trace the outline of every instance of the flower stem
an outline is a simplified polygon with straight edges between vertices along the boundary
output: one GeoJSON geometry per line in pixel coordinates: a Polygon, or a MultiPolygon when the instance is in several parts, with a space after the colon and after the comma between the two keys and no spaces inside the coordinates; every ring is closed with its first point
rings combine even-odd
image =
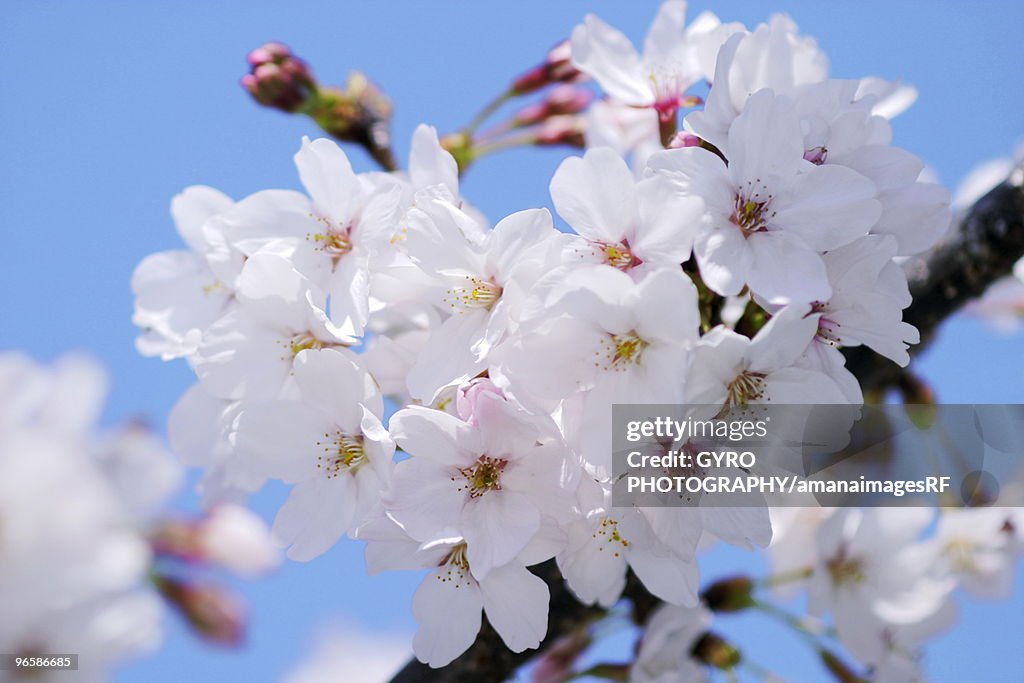
{"type": "Polygon", "coordinates": [[[516,96],[512,89],[508,89],[499,95],[484,106],[470,121],[460,132],[466,135],[470,135],[474,132],[493,114],[504,104],[511,99],[516,96]]]}

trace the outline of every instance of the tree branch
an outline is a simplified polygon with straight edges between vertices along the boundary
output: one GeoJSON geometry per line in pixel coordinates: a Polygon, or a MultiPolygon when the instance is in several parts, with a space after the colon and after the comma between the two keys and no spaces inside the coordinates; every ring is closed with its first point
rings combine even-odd
{"type": "MultiPolygon", "coordinates": [[[[917,353],[933,339],[940,323],[970,300],[981,295],[990,284],[1010,273],[1016,261],[1024,256],[1024,171],[1018,169],[1011,177],[975,203],[959,220],[959,229],[932,251],[911,278],[910,286],[914,301],[904,313],[904,319],[920,329],[922,341],[910,353],[917,353]]],[[[476,641],[466,653],[444,668],[434,670],[415,660],[411,661],[392,679],[392,683],[446,683],[497,682],[509,679],[520,666],[542,653],[558,640],[606,614],[602,608],[580,604],[568,589],[553,560],[531,568],[549,587],[551,598],[547,636],[538,649],[516,654],[509,651],[486,620],[476,641]]],[[[866,390],[883,389],[900,383],[904,370],[864,346],[846,349],[848,367],[861,381],[866,390]]],[[[623,595],[633,604],[634,621],[642,623],[660,602],[648,593],[631,572],[623,595]]]]}
{"type": "MultiPolygon", "coordinates": [[[[932,342],[941,323],[969,301],[982,295],[990,284],[1010,274],[1016,261],[1024,256],[1024,169],[1017,169],[1009,178],[980,199],[959,217],[959,228],[924,257],[911,274],[909,286],[914,302],[904,312],[904,320],[918,328],[922,342],[910,348],[911,356],[918,354],[932,342]]],[[[864,391],[880,391],[898,385],[904,376],[905,370],[864,346],[845,349],[847,366],[860,381],[864,391]]]]}

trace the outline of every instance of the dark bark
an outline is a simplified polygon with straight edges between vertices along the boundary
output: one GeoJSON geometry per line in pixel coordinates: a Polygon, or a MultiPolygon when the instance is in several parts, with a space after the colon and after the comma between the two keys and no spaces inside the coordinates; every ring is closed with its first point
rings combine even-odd
{"type": "MultiPolygon", "coordinates": [[[[917,328],[921,335],[921,343],[910,347],[911,356],[918,354],[930,344],[942,322],[969,301],[978,297],[994,282],[1010,274],[1016,261],[1024,256],[1024,173],[1018,169],[1011,177],[984,196],[958,218],[959,228],[911,269],[910,286],[913,302],[904,312],[904,320],[917,328]]],[[[894,363],[865,347],[846,348],[847,366],[858,378],[865,391],[879,391],[900,385],[906,372],[894,363]]]]}
{"type": "MultiPolygon", "coordinates": [[[[916,354],[930,343],[942,321],[972,299],[981,295],[989,285],[1010,273],[1015,262],[1024,255],[1024,174],[1019,169],[1011,178],[984,196],[959,218],[959,228],[924,259],[911,278],[910,286],[914,301],[904,313],[904,319],[921,330],[922,343],[910,349],[916,354]]],[[[484,683],[505,681],[516,669],[560,639],[603,615],[604,609],[581,605],[567,588],[553,560],[530,569],[547,583],[551,593],[548,634],[539,649],[517,654],[511,653],[486,621],[477,640],[469,650],[446,667],[434,670],[413,659],[392,679],[392,683],[484,683]]],[[[902,368],[864,347],[847,349],[847,365],[860,380],[866,391],[898,386],[905,376],[902,368]]],[[[634,620],[642,624],[660,602],[646,591],[631,572],[624,595],[632,603],[634,620]]]]}

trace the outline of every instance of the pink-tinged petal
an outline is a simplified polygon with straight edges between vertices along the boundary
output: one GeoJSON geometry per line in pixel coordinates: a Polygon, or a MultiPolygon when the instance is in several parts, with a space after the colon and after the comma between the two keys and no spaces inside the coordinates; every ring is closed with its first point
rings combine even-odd
{"type": "Polygon", "coordinates": [[[738,294],[742,289],[752,271],[754,258],[748,242],[737,227],[730,225],[725,225],[698,235],[694,245],[694,251],[702,279],[708,287],[717,293],[726,296],[738,294]]]}
{"type": "Polygon", "coordinates": [[[250,404],[239,415],[236,431],[235,451],[254,469],[264,476],[294,483],[319,476],[326,476],[323,468],[330,464],[334,436],[337,426],[324,412],[298,401],[272,401],[250,404]]]}
{"type": "Polygon", "coordinates": [[[172,452],[182,460],[183,464],[190,467],[209,467],[213,465],[214,452],[222,436],[222,419],[230,404],[226,401],[212,396],[197,383],[193,385],[180,396],[169,414],[167,428],[168,441],[172,452]]]}
{"type": "Polygon", "coordinates": [[[817,332],[819,315],[808,315],[808,306],[794,305],[785,308],[772,317],[750,342],[748,353],[749,369],[758,372],[768,372],[793,365],[808,347],[817,332]]]}
{"type": "Polygon", "coordinates": [[[831,156],[829,160],[851,169],[870,179],[880,191],[901,188],[915,182],[925,166],[918,157],[910,152],[901,148],[878,144],[857,146],[837,159],[831,156]]]}
{"type": "Polygon", "coordinates": [[[788,178],[794,175],[803,164],[803,135],[797,113],[788,101],[778,97],[768,90],[761,90],[748,98],[743,111],[730,126],[727,149],[722,150],[729,159],[731,173],[739,185],[768,183],[771,178],[788,178]]]}
{"type": "Polygon", "coordinates": [[[366,257],[355,253],[350,253],[341,258],[330,279],[328,293],[330,297],[330,318],[333,324],[337,326],[341,336],[361,337],[369,315],[370,274],[366,257]]]}
{"type": "Polygon", "coordinates": [[[520,387],[529,395],[542,399],[560,400],[580,389],[585,389],[592,385],[595,372],[595,358],[602,352],[601,335],[590,322],[568,317],[564,317],[550,321],[535,332],[528,332],[515,336],[506,343],[501,361],[503,372],[513,380],[513,390],[518,391],[520,387]]]}
{"type": "Polygon", "coordinates": [[[359,182],[345,154],[337,144],[325,138],[310,141],[308,137],[304,137],[300,151],[294,157],[301,181],[312,199],[318,213],[336,223],[338,228],[345,228],[353,216],[359,192],[359,182]]]}
{"type": "Polygon", "coordinates": [[[389,425],[392,437],[401,448],[418,458],[425,458],[442,467],[464,467],[473,462],[482,452],[480,437],[471,426],[448,413],[420,406],[410,406],[399,411],[392,416],[389,425]]]}
{"type": "Polygon", "coordinates": [[[832,291],[821,256],[796,237],[788,234],[784,231],[769,231],[753,234],[746,240],[750,253],[749,270],[747,276],[747,283],[754,294],[773,304],[806,303],[829,300],[832,291]]]}
{"type": "Polygon", "coordinates": [[[845,394],[835,382],[826,374],[794,367],[781,369],[769,374],[765,381],[767,386],[765,398],[775,404],[814,405],[845,404],[849,402],[845,394]]]}
{"type": "Polygon", "coordinates": [[[201,257],[191,252],[169,251],[148,255],[136,268],[132,275],[131,286],[136,298],[132,321],[145,331],[137,344],[144,355],[161,355],[164,360],[191,354],[195,351],[203,331],[227,310],[232,293],[230,289],[218,280],[201,257]]]}
{"type": "Polygon", "coordinates": [[[587,542],[574,551],[564,553],[557,558],[559,569],[573,593],[585,604],[599,604],[606,607],[610,606],[617,601],[625,585],[625,578],[627,563],[621,552],[612,545],[606,547],[601,540],[592,540],[589,527],[585,532],[587,542]]]}
{"type": "Polygon", "coordinates": [[[531,249],[535,249],[557,233],[554,229],[550,213],[545,209],[531,209],[514,213],[499,221],[486,237],[486,247],[490,264],[491,275],[495,276],[500,284],[504,284],[510,277],[514,269],[531,249]]]}
{"type": "Polygon", "coordinates": [[[485,261],[475,248],[475,237],[480,231],[480,227],[472,217],[449,201],[417,195],[416,205],[407,216],[404,243],[408,256],[428,274],[483,274],[485,261]]]}
{"type": "Polygon", "coordinates": [[[879,198],[884,208],[881,217],[872,229],[872,233],[893,235],[899,243],[898,256],[909,256],[923,252],[935,244],[945,233],[949,227],[951,218],[949,193],[947,189],[938,184],[918,182],[906,188],[880,193],[879,198]]]}
{"type": "Polygon", "coordinates": [[[875,199],[876,193],[874,183],[855,171],[837,165],[823,165],[801,174],[794,178],[790,187],[789,201],[772,203],[774,215],[769,224],[796,235],[807,245],[816,251],[823,252],[845,245],[866,234],[877,222],[882,212],[882,205],[875,199]]]}
{"type": "Polygon", "coordinates": [[[692,357],[684,386],[684,403],[691,405],[719,405],[724,403],[728,396],[727,386],[744,368],[745,357],[750,343],[749,339],[723,326],[717,326],[704,335],[699,344],[692,350],[692,357]]]}
{"type": "Polygon", "coordinates": [[[455,313],[439,326],[433,329],[407,376],[407,387],[412,397],[431,403],[441,388],[453,383],[460,383],[479,373],[485,364],[477,359],[474,347],[484,337],[490,315],[488,310],[480,308],[455,313]]]}
{"type": "Polygon", "coordinates": [[[667,0],[660,5],[657,13],[649,28],[644,41],[644,61],[653,64],[664,64],[675,58],[679,57],[680,47],[684,45],[683,32],[685,24],[686,6],[685,0],[667,0]]]}
{"type": "Polygon", "coordinates": [[[364,449],[371,466],[381,481],[389,482],[394,465],[393,458],[395,451],[395,443],[377,416],[361,405],[363,413],[360,428],[364,438],[364,449]]]}
{"type": "Polygon", "coordinates": [[[382,497],[389,517],[401,526],[409,536],[419,541],[431,540],[458,528],[466,501],[469,497],[467,483],[455,469],[444,469],[427,460],[414,457],[396,464],[389,488],[382,497]]]}
{"type": "Polygon", "coordinates": [[[410,178],[415,188],[420,189],[431,186],[442,185],[449,192],[452,199],[457,199],[459,194],[458,167],[452,155],[440,145],[436,129],[421,123],[414,131],[410,152],[409,171],[410,178]]]}
{"type": "Polygon", "coordinates": [[[483,607],[489,621],[511,651],[518,652],[537,647],[546,635],[550,594],[546,583],[523,567],[515,564],[509,564],[495,569],[480,583],[483,600],[483,607]]]}
{"type": "Polygon", "coordinates": [[[182,238],[193,251],[202,254],[208,249],[209,245],[203,233],[203,225],[210,217],[229,210],[233,203],[229,197],[210,187],[197,185],[189,187],[172,199],[171,206],[171,213],[177,229],[182,238]]]}
{"type": "MultiPolygon", "coordinates": [[[[727,166],[719,156],[705,149],[698,147],[688,147],[657,152],[648,157],[647,166],[654,174],[665,177],[676,187],[678,192],[686,197],[697,197],[703,202],[705,213],[720,219],[727,217],[734,209],[736,186],[727,166]]],[[[651,214],[658,209],[656,201],[646,212],[651,214]]]]}
{"type": "Polygon", "coordinates": [[[683,559],[675,555],[658,556],[648,551],[633,547],[627,551],[629,565],[646,588],[654,595],[671,604],[692,607],[698,604],[697,592],[699,585],[698,567],[695,561],[683,559]]]}
{"type": "Polygon", "coordinates": [[[737,114],[730,89],[730,72],[736,57],[737,48],[747,35],[742,31],[731,36],[722,45],[718,52],[712,84],[718,83],[720,87],[712,87],[709,92],[703,109],[689,114],[684,121],[685,128],[720,149],[725,149],[728,145],[728,131],[737,114]]]}
{"type": "Polygon", "coordinates": [[[296,485],[276,516],[272,528],[273,537],[279,543],[290,546],[286,554],[291,560],[308,561],[320,555],[336,543],[349,529],[353,522],[356,505],[354,485],[350,477],[342,476],[331,479],[320,477],[296,485]]]}
{"type": "Polygon", "coordinates": [[[571,57],[573,65],[596,80],[606,93],[627,104],[641,106],[652,105],[655,99],[636,50],[627,37],[595,16],[587,14],[583,24],[576,26],[571,37],[571,57]]]}
{"type": "Polygon", "coordinates": [[[434,668],[445,666],[472,645],[480,629],[482,619],[483,599],[479,585],[465,572],[454,566],[441,566],[426,576],[414,594],[412,604],[412,612],[419,628],[413,639],[413,649],[418,659],[434,668]]]}
{"type": "Polygon", "coordinates": [[[772,538],[772,528],[767,506],[758,506],[755,498],[751,497],[749,506],[741,507],[712,507],[702,510],[702,524],[704,529],[718,538],[730,544],[749,549],[754,546],[767,547],[772,538]]]}
{"type": "Polygon", "coordinates": [[[622,158],[609,147],[589,149],[583,157],[570,157],[564,160],[555,172],[550,185],[551,197],[557,212],[579,234],[593,241],[616,244],[628,235],[636,219],[637,206],[632,173],[622,158]]]}
{"type": "Polygon", "coordinates": [[[469,500],[463,513],[459,529],[465,537],[470,570],[478,580],[483,580],[493,568],[508,563],[520,553],[540,527],[540,513],[525,494],[504,490],[487,491],[475,499],[469,500]]]}
{"type": "Polygon", "coordinates": [[[244,254],[250,256],[272,242],[287,239],[303,241],[309,236],[323,231],[324,226],[311,215],[313,208],[308,197],[298,192],[287,190],[263,190],[255,193],[239,201],[228,211],[212,220],[211,225],[215,223],[220,226],[221,232],[229,238],[232,245],[244,254]]]}
{"type": "Polygon", "coordinates": [[[372,380],[365,371],[358,367],[350,353],[335,349],[309,349],[301,352],[296,356],[293,367],[294,376],[304,402],[321,410],[333,419],[338,428],[349,434],[358,434],[362,413],[360,404],[376,394],[372,380]]]}
{"type": "Polygon", "coordinates": [[[307,321],[306,313],[308,306],[306,295],[310,290],[311,285],[307,279],[293,267],[289,259],[277,254],[261,252],[254,255],[247,260],[238,281],[237,296],[249,314],[269,327],[290,329],[294,332],[306,331],[307,321]]]}
{"type": "Polygon", "coordinates": [[[659,174],[640,182],[637,186],[640,219],[633,233],[629,246],[634,255],[645,263],[664,265],[679,265],[690,257],[694,239],[704,226],[704,203],[699,197],[682,194],[671,181],[659,174]]]}
{"type": "Polygon", "coordinates": [[[191,364],[205,390],[221,399],[272,399],[278,397],[287,380],[291,367],[286,338],[263,327],[236,308],[228,313],[209,328],[191,364]]]}
{"type": "Polygon", "coordinates": [[[657,341],[667,344],[676,345],[696,342],[699,335],[700,321],[697,303],[697,290],[693,283],[683,272],[681,268],[669,268],[650,273],[636,288],[631,302],[634,306],[637,322],[635,330],[639,337],[649,343],[657,341]]]}

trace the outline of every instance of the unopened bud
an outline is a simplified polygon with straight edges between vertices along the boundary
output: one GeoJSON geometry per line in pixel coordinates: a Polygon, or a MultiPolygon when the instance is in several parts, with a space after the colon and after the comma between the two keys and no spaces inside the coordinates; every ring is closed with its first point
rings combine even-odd
{"type": "Polygon", "coordinates": [[[241,600],[226,588],[208,584],[201,584],[163,576],[156,576],[153,580],[161,595],[180,612],[197,634],[205,640],[219,645],[236,646],[243,641],[245,630],[245,611],[241,600]]]}
{"type": "Polygon", "coordinates": [[[583,81],[585,77],[571,62],[571,46],[569,40],[564,40],[552,48],[543,62],[522,74],[514,80],[511,89],[512,93],[518,95],[524,95],[538,90],[549,85],[557,83],[569,83],[583,81]]]}
{"type": "Polygon", "coordinates": [[[738,650],[722,637],[710,631],[697,638],[690,652],[694,658],[709,666],[726,671],[734,668],[742,658],[738,650]]]}
{"type": "Polygon", "coordinates": [[[552,116],[575,114],[585,110],[592,100],[593,96],[590,91],[568,85],[564,85],[554,89],[542,100],[520,110],[514,117],[514,126],[523,127],[537,124],[552,116]]]}
{"type": "Polygon", "coordinates": [[[464,421],[471,424],[475,423],[481,400],[494,399],[506,400],[502,390],[488,377],[477,377],[459,386],[456,393],[456,410],[460,418],[464,421]]]}
{"type": "Polygon", "coordinates": [[[701,598],[710,611],[722,613],[735,612],[751,607],[754,603],[752,598],[753,582],[747,576],[736,576],[719,580],[713,583],[701,593],[701,598]]]}
{"type": "Polygon", "coordinates": [[[201,560],[201,551],[197,543],[195,526],[191,523],[179,520],[168,520],[159,524],[151,534],[150,541],[153,551],[158,556],[171,557],[188,562],[197,562],[201,560]]]}
{"type": "Polygon", "coordinates": [[[691,650],[691,654],[698,660],[709,666],[722,670],[731,670],[742,661],[741,652],[721,637],[712,632],[705,632],[696,642],[691,650]]]}
{"type": "Polygon", "coordinates": [[[545,146],[566,145],[579,148],[585,147],[585,122],[582,116],[573,114],[554,116],[545,120],[538,129],[534,143],[539,146],[545,146]]]}
{"type": "Polygon", "coordinates": [[[295,112],[301,110],[308,102],[317,89],[312,73],[304,61],[293,55],[288,47],[280,43],[268,43],[248,53],[247,59],[252,70],[241,79],[242,85],[256,101],[263,105],[287,112],[295,112]]]}

